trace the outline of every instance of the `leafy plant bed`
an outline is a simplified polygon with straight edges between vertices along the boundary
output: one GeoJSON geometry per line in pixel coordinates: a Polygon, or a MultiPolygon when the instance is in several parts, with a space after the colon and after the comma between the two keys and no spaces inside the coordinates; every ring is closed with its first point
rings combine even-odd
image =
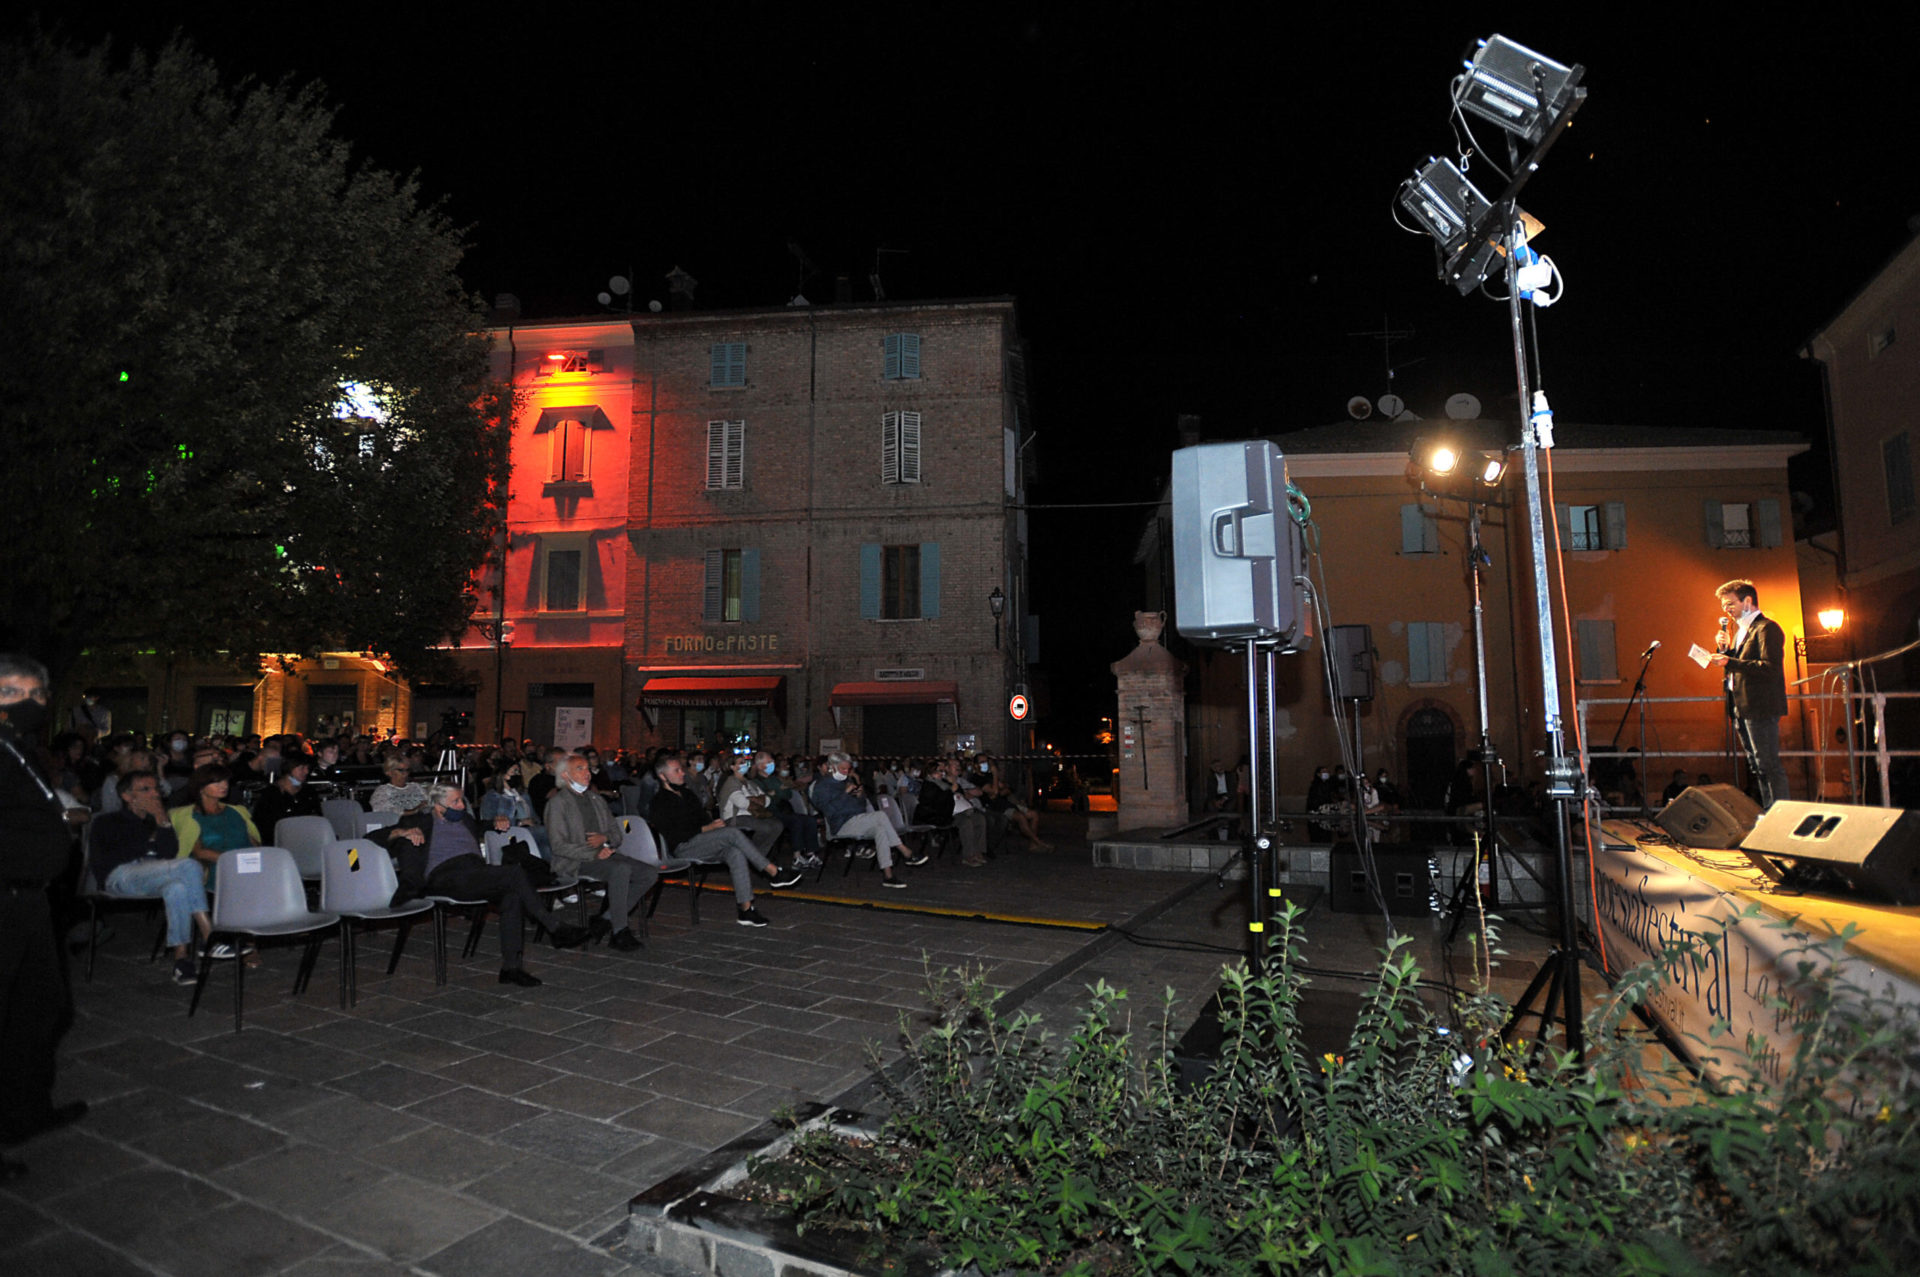
{"type": "Polygon", "coordinates": [[[829,1245],[856,1272],[925,1272],[928,1254],[986,1273],[1478,1273],[1886,1272],[1920,1251],[1920,1138],[1914,1121],[1920,1030],[1912,1013],[1845,984],[1831,962],[1845,938],[1810,945],[1799,986],[1781,992],[1778,1011],[1800,1025],[1800,1047],[1790,1060],[1758,1058],[1738,1084],[1707,1087],[1678,1071],[1650,1070],[1621,1018],[1663,978],[1711,959],[1708,939],[1676,941],[1657,966],[1631,972],[1589,1019],[1585,1061],[1537,1043],[1502,1041],[1509,1007],[1486,995],[1459,998],[1439,1019],[1415,997],[1419,972],[1398,944],[1386,952],[1344,1051],[1309,1053],[1301,1047],[1297,1012],[1304,984],[1293,912],[1280,920],[1266,974],[1224,971],[1221,1061],[1200,1086],[1176,1085],[1166,1003],[1147,1052],[1133,1045],[1122,992],[1098,983],[1075,1031],[1056,1043],[1026,1014],[1003,1017],[986,982],[960,973],[933,979],[934,1026],[910,1040],[904,1070],[879,1077],[892,1113],[876,1130],[816,1119],[751,1158],[753,1184],[728,1193],[791,1219],[796,1245],[829,1245]]]}

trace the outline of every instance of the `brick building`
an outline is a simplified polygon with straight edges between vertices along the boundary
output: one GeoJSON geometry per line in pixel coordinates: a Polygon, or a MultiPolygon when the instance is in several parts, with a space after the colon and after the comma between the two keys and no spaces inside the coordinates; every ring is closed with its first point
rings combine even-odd
{"type": "MultiPolygon", "coordinates": [[[[1691,642],[1710,646],[1719,614],[1712,591],[1730,577],[1755,580],[1763,608],[1797,641],[1805,631],[1789,516],[1787,459],[1806,447],[1798,435],[1778,431],[1561,425],[1551,459],[1560,549],[1553,591],[1569,749],[1573,742],[1573,691],[1589,705],[1589,748],[1609,745],[1649,643],[1663,643],[1648,672],[1648,753],[1685,755],[1648,763],[1656,793],[1674,766],[1735,780],[1716,677],[1686,659],[1691,642]]],[[[1466,504],[1423,492],[1409,459],[1417,440],[1444,436],[1471,448],[1496,449],[1512,430],[1504,422],[1406,421],[1345,423],[1275,435],[1293,482],[1312,501],[1333,624],[1369,626],[1376,660],[1375,694],[1359,716],[1365,766],[1386,769],[1420,806],[1437,806],[1452,769],[1479,740],[1466,504]]],[[[1495,498],[1511,506],[1485,510],[1481,539],[1489,558],[1483,586],[1491,739],[1516,778],[1539,779],[1544,732],[1522,478],[1512,465],[1495,498]]],[[[1339,761],[1322,674],[1323,638],[1312,652],[1281,657],[1276,733],[1282,801],[1300,802],[1314,767],[1339,761]]],[[[1244,657],[1180,643],[1176,651],[1190,665],[1189,756],[1195,769],[1245,753],[1244,657]]],[[[1172,609],[1167,514],[1151,523],[1139,547],[1150,607],[1172,609]]],[[[1782,725],[1788,750],[1819,733],[1799,707],[1782,725]]],[[[1620,748],[1639,747],[1637,714],[1619,738],[1620,748]]],[[[1804,765],[1789,761],[1796,794],[1809,792],[1804,765]]]]}
{"type": "Polygon", "coordinates": [[[930,751],[968,742],[997,751],[1009,744],[1005,701],[1022,676],[1027,627],[1024,356],[1011,299],[678,313],[506,325],[494,331],[497,365],[517,388],[505,570],[482,581],[476,623],[459,645],[471,687],[422,691],[415,717],[444,705],[471,714],[481,737],[499,715],[510,734],[640,746],[750,740],[777,749],[817,750],[832,740],[869,753],[930,751]]]}

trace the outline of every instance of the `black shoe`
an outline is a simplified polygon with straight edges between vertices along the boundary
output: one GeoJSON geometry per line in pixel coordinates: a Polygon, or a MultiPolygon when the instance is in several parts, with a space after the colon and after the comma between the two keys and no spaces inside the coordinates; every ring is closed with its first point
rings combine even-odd
{"type": "Polygon", "coordinates": [[[589,921],[587,928],[587,938],[585,943],[590,946],[606,939],[613,934],[612,925],[608,919],[603,916],[597,916],[589,921]]]}
{"type": "Polygon", "coordinates": [[[768,926],[769,922],[751,905],[737,907],[737,923],[742,926],[760,928],[768,926]]]}
{"type": "Polygon", "coordinates": [[[644,948],[644,942],[631,930],[624,928],[613,933],[609,942],[612,949],[624,952],[628,952],[644,948]]]}
{"type": "Polygon", "coordinates": [[[540,986],[543,982],[538,978],[533,976],[522,968],[502,969],[497,980],[502,984],[531,988],[540,986]]]}
{"type": "Polygon", "coordinates": [[[897,876],[889,874],[883,877],[880,885],[884,888],[905,889],[908,885],[905,881],[897,876]]]}
{"type": "Polygon", "coordinates": [[[929,856],[923,852],[916,854],[909,854],[902,862],[909,867],[918,867],[927,864],[929,860],[929,856]]]}
{"type": "Polygon", "coordinates": [[[804,872],[795,867],[786,871],[770,874],[769,888],[777,890],[793,886],[801,882],[804,878],[804,872]]]}
{"type": "Polygon", "coordinates": [[[552,929],[550,935],[552,946],[557,949],[566,949],[583,946],[590,937],[589,928],[573,924],[563,924],[552,929]]]}

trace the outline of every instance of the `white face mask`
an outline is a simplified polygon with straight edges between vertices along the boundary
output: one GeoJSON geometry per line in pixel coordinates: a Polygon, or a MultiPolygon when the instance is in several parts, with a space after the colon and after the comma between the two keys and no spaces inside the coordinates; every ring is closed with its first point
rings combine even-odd
{"type": "Polygon", "coordinates": [[[589,786],[585,783],[573,781],[569,781],[569,787],[577,794],[583,794],[588,791],[589,786]]]}
{"type": "Polygon", "coordinates": [[[692,770],[696,773],[704,772],[705,768],[705,762],[696,760],[692,766],[692,770]]]}

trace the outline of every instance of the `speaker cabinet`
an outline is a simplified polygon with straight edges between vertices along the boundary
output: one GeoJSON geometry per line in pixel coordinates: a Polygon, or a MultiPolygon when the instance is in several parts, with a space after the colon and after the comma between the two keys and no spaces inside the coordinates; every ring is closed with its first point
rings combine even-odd
{"type": "MultiPolygon", "coordinates": [[[[1395,916],[1427,916],[1435,912],[1431,853],[1425,848],[1376,846],[1372,850],[1388,912],[1395,916]]],[[[1334,845],[1329,856],[1329,892],[1334,913],[1378,914],[1379,907],[1368,888],[1365,871],[1357,849],[1351,843],[1334,845]]]]}
{"type": "Polygon", "coordinates": [[[1763,813],[1740,847],[1748,853],[1789,859],[1801,866],[1823,868],[1837,875],[1858,892],[1902,904],[1920,904],[1920,817],[1905,809],[1782,800],[1763,813]]]}
{"type": "Polygon", "coordinates": [[[1285,461],[1277,446],[1265,441],[1198,445],[1172,453],[1172,519],[1176,630],[1186,638],[1201,642],[1234,643],[1254,641],[1290,652],[1304,649],[1311,637],[1303,591],[1295,582],[1304,572],[1302,538],[1289,510],[1285,461]]]}
{"type": "Polygon", "coordinates": [[[1337,700],[1372,701],[1374,694],[1373,649],[1370,626],[1363,624],[1329,627],[1326,659],[1331,663],[1337,700]]]}
{"type": "Polygon", "coordinates": [[[1691,847],[1706,849],[1732,849],[1738,847],[1760,817],[1760,808],[1743,792],[1728,784],[1688,787],[1655,816],[1655,823],[1672,838],[1691,847]]]}

